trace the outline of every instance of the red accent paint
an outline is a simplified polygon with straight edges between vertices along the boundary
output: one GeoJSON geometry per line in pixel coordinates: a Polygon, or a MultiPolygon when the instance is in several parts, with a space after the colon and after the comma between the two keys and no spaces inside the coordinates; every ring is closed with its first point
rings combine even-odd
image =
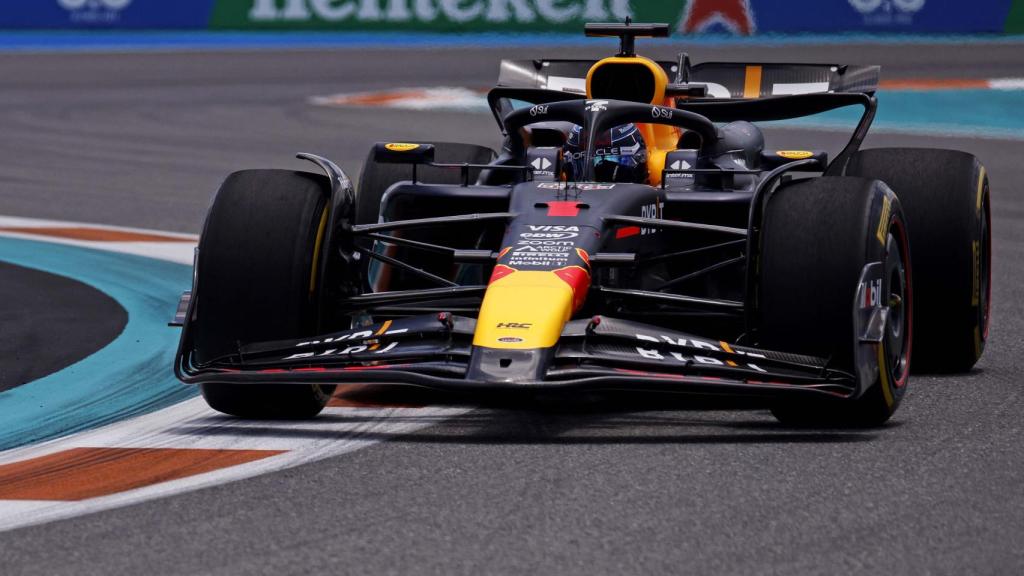
{"type": "Polygon", "coordinates": [[[627,374],[665,379],[686,380],[690,377],[684,375],[665,373],[657,373],[620,368],[614,368],[615,371],[627,374]]]}
{"type": "Polygon", "coordinates": [[[571,287],[573,294],[573,311],[575,312],[581,308],[585,300],[590,284],[590,275],[586,270],[580,267],[571,266],[555,270],[554,274],[564,281],[571,287]]]}
{"type": "Polygon", "coordinates": [[[547,203],[548,207],[547,215],[554,217],[575,217],[579,215],[579,203],[572,201],[552,201],[547,203]]]}
{"type": "Polygon", "coordinates": [[[581,248],[575,248],[578,255],[585,263],[589,268],[590,264],[589,256],[587,252],[581,248]]]}
{"type": "Polygon", "coordinates": [[[635,370],[622,368],[615,368],[614,371],[627,374],[638,375],[649,375],[650,373],[642,371],[635,370]]]}
{"type": "Polygon", "coordinates": [[[901,251],[904,259],[906,287],[904,296],[906,301],[904,305],[906,312],[905,321],[907,352],[907,361],[902,374],[894,382],[895,388],[900,388],[906,385],[908,380],[913,341],[913,294],[911,262],[909,255],[909,248],[906,231],[901,220],[894,218],[893,225],[899,230],[901,251]]]}
{"type": "Polygon", "coordinates": [[[359,366],[344,367],[339,370],[326,370],[330,372],[349,371],[358,371],[375,370],[392,369],[403,368],[409,366],[408,364],[392,364],[390,365],[359,366]]]}
{"type": "Polygon", "coordinates": [[[495,267],[488,283],[489,284],[493,283],[517,271],[515,269],[510,267],[502,264],[495,265],[495,267]]]}
{"type": "Polygon", "coordinates": [[[621,239],[634,236],[639,235],[641,231],[639,227],[635,226],[625,226],[627,227],[622,227],[617,230],[615,236],[616,239],[621,239]]]}

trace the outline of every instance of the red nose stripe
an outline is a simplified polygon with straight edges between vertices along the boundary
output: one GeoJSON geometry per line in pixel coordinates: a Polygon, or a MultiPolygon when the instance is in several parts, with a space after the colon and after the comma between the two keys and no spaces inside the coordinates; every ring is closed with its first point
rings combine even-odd
{"type": "Polygon", "coordinates": [[[147,448],[75,448],[40,457],[0,466],[0,500],[31,500],[72,501],[103,496],[209,472],[258,460],[283,453],[277,450],[243,450],[147,448]]]}
{"type": "Polygon", "coordinates": [[[582,306],[585,300],[590,284],[590,275],[584,268],[577,266],[571,266],[555,270],[554,273],[571,287],[573,292],[573,311],[579,310],[582,306]]]}
{"type": "Polygon", "coordinates": [[[495,265],[495,267],[490,278],[489,283],[493,283],[515,272],[517,270],[511,267],[501,264],[495,265]]]}
{"type": "Polygon", "coordinates": [[[578,202],[572,201],[551,201],[547,203],[548,207],[547,215],[555,217],[575,217],[579,215],[579,209],[578,202]]]}

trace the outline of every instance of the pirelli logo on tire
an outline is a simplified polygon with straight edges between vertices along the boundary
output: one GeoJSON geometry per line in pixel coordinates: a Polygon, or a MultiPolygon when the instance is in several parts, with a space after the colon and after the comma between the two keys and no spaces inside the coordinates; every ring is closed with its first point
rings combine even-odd
{"type": "Polygon", "coordinates": [[[883,198],[883,203],[878,226],[876,232],[876,236],[878,240],[883,247],[885,246],[888,233],[888,223],[891,213],[891,199],[888,195],[883,198]]]}

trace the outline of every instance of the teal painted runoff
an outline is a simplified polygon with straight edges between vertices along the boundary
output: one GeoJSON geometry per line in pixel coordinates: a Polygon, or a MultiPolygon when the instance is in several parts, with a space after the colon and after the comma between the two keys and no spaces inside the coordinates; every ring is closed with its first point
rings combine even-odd
{"type": "MultiPolygon", "coordinates": [[[[180,384],[173,376],[172,365],[180,330],[166,326],[173,315],[179,295],[191,285],[191,270],[189,266],[137,256],[50,243],[0,237],[0,260],[77,280],[93,287],[110,296],[127,311],[128,320],[123,332],[108,345],[92,355],[53,374],[0,393],[0,451],[90,429],[169,406],[194,396],[197,389],[180,384]]],[[[52,331],[60,331],[62,326],[51,326],[52,331]]]]}

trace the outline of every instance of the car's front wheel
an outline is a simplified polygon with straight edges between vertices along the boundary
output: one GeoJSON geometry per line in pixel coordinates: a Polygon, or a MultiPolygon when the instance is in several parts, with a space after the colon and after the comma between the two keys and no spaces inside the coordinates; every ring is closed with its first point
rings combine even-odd
{"type": "Polygon", "coordinates": [[[777,190],[768,200],[762,230],[758,300],[760,341],[765,348],[828,358],[830,367],[852,375],[862,393],[854,399],[817,399],[776,405],[772,413],[785,424],[836,426],[877,426],[891,418],[907,390],[913,339],[913,281],[907,230],[898,198],[883,183],[860,178],[825,177],[788,185],[777,190]]]}
{"type": "MultiPolygon", "coordinates": [[[[237,355],[239,344],[302,337],[315,333],[317,316],[317,264],[326,254],[321,244],[324,234],[329,184],[326,178],[315,174],[280,170],[247,170],[231,174],[218,191],[199,242],[196,285],[196,316],[191,328],[194,335],[194,359],[201,364],[237,355]]],[[[208,383],[201,385],[202,395],[210,407],[223,413],[244,418],[309,418],[322,411],[335,387],[312,384],[286,385],[259,385],[208,383]]]]}

